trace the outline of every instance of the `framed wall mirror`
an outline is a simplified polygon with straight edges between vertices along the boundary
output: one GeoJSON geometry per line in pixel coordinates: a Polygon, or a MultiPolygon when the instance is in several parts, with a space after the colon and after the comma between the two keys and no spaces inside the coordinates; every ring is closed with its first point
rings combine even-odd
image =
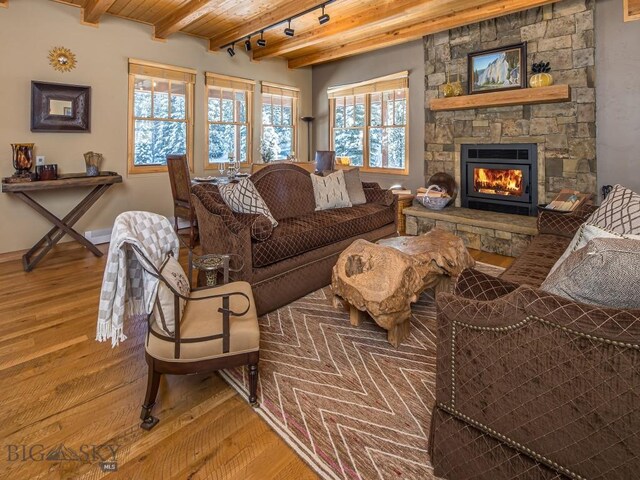
{"type": "Polygon", "coordinates": [[[90,99],[91,87],[40,82],[32,81],[31,116],[31,131],[36,132],[90,132],[90,99]]]}

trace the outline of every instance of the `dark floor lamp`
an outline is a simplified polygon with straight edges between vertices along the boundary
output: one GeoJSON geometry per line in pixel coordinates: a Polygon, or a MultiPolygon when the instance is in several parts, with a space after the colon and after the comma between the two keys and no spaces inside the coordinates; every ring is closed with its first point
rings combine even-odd
{"type": "Polygon", "coordinates": [[[308,154],[307,161],[311,163],[311,141],[312,125],[311,125],[314,119],[314,117],[310,116],[303,116],[305,117],[301,117],[301,120],[307,123],[308,139],[308,154]]]}

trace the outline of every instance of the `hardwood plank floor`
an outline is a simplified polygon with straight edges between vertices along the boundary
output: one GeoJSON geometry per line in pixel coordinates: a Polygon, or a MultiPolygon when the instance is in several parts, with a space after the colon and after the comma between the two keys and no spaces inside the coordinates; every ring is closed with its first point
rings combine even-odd
{"type": "MultiPolygon", "coordinates": [[[[163,376],[154,413],[162,420],[152,432],[139,429],[139,413],[146,386],[146,366],[143,353],[144,325],[127,325],[128,340],[113,350],[108,343],[94,342],[99,294],[106,255],[99,260],[84,249],[63,247],[55,250],[31,273],[23,272],[19,259],[0,263],[0,436],[3,450],[0,456],[0,479],[98,479],[104,477],[134,479],[312,479],[318,477],[260,418],[241,397],[216,374],[188,376],[163,376]],[[118,472],[102,471],[101,462],[115,460],[118,472]]],[[[476,251],[471,254],[480,261],[506,267],[512,259],[476,251]]]]}

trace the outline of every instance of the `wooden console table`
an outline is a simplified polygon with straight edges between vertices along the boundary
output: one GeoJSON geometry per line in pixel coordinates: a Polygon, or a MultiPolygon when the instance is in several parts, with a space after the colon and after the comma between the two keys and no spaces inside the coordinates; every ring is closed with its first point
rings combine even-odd
{"type": "Polygon", "coordinates": [[[12,194],[24,202],[55,226],[37,242],[28,252],[23,255],[23,265],[24,271],[31,271],[54,246],[67,234],[91,251],[95,256],[99,257],[103,255],[97,247],[80,233],[73,229],[74,225],[106,191],[113,184],[122,183],[122,177],[114,172],[103,172],[99,176],[89,177],[83,174],[72,174],[62,175],[56,180],[27,182],[23,183],[2,183],[2,192],[12,194]],[[83,187],[93,187],[90,193],[83,198],[64,218],[60,219],[34,200],[28,193],[69,188],[81,188],[83,187]]]}

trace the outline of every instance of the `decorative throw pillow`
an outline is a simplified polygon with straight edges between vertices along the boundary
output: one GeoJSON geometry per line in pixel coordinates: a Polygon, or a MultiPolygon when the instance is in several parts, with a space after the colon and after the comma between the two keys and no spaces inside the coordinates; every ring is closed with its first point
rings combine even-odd
{"type": "Polygon", "coordinates": [[[634,192],[620,185],[615,185],[613,189],[606,198],[601,205],[586,221],[586,223],[598,226],[613,233],[638,235],[640,232],[640,194],[634,192]]]}
{"type": "MultiPolygon", "coordinates": [[[[175,331],[175,313],[174,294],[168,286],[164,282],[160,281],[156,302],[153,312],[156,324],[161,331],[170,336],[173,336],[175,331]]],[[[177,260],[173,256],[169,256],[160,269],[162,276],[171,287],[182,295],[188,297],[190,293],[190,287],[188,279],[182,267],[177,260]]],[[[182,315],[186,306],[186,302],[183,298],[179,300],[180,315],[182,315]]]]}
{"type": "Polygon", "coordinates": [[[358,205],[366,203],[366,198],[360,177],[358,168],[352,168],[354,169],[344,170],[344,177],[346,186],[350,201],[352,205],[358,205]]]}
{"type": "Polygon", "coordinates": [[[316,204],[315,211],[352,206],[346,187],[343,170],[339,170],[325,177],[315,175],[311,175],[312,182],[316,204]]]}
{"type": "Polygon", "coordinates": [[[270,220],[264,215],[259,215],[252,223],[250,228],[251,236],[254,239],[258,241],[263,241],[269,238],[271,235],[274,227],[270,220]]]}
{"type": "Polygon", "coordinates": [[[238,183],[232,184],[228,184],[219,186],[219,191],[224,201],[233,212],[241,213],[264,214],[275,228],[279,224],[271,213],[269,209],[257,190],[252,181],[248,178],[243,178],[238,183]]]}
{"type": "Polygon", "coordinates": [[[564,253],[552,268],[550,274],[554,272],[568,257],[571,253],[583,247],[591,240],[598,237],[611,238],[619,237],[626,238],[632,238],[640,234],[640,195],[620,185],[616,185],[601,205],[585,222],[578,230],[564,253]]]}
{"type": "Polygon", "coordinates": [[[640,240],[617,238],[595,238],[584,247],[572,253],[560,266],[554,273],[550,274],[541,286],[541,290],[579,302],[584,303],[617,308],[636,309],[640,308],[640,296],[637,291],[640,280],[640,240]]]}

